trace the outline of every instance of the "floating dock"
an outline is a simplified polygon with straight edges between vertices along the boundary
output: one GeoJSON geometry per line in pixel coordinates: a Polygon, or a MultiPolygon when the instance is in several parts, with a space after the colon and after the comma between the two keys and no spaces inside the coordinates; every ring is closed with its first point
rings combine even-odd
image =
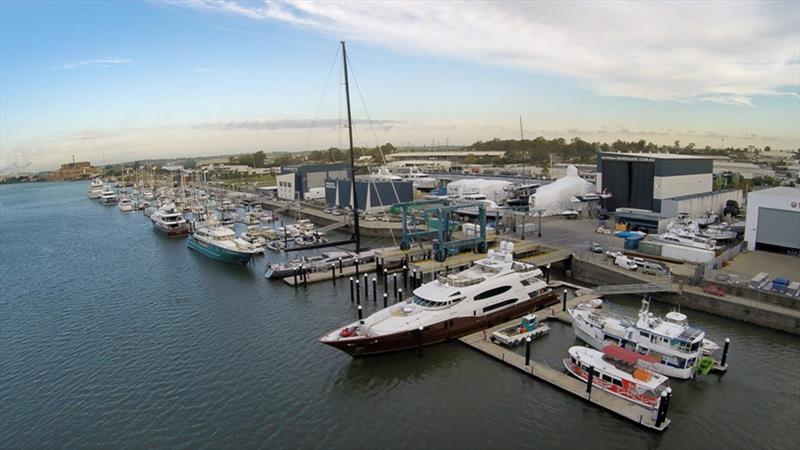
{"type": "MultiPolygon", "coordinates": [[[[474,333],[460,338],[462,342],[473,348],[493,357],[535,378],[636,423],[646,428],[656,431],[664,431],[671,422],[667,417],[657,425],[654,410],[640,406],[608,393],[594,386],[587,393],[587,384],[580,380],[559,370],[554,369],[545,364],[530,360],[526,365],[525,357],[504,346],[492,343],[489,338],[494,331],[510,326],[519,320],[515,320],[498,325],[487,330],[474,333]]],[[[568,313],[562,310],[563,304],[535,312],[541,321],[553,319],[567,323],[571,323],[568,313]]],[[[566,307],[569,308],[595,297],[591,295],[582,295],[566,301],[566,307]]]]}

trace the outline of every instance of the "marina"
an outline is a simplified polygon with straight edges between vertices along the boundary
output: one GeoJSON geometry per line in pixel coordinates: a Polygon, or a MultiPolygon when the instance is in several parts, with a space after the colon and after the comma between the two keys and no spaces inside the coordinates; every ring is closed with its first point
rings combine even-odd
{"type": "Polygon", "coordinates": [[[0,17],[3,115],[0,177],[0,450],[49,448],[490,449],[795,449],[800,437],[800,151],[796,149],[798,96],[791,90],[797,62],[798,5],[595,3],[591,11],[540,3],[414,3],[195,1],[93,3],[69,1],[62,3],[3,2],[0,17]]]}
{"type": "MultiPolygon", "coordinates": [[[[604,407],[581,408],[585,400],[533,380],[531,384],[458,341],[425,347],[421,359],[415,350],[365,359],[353,359],[316,342],[320,332],[353,321],[357,309],[350,303],[348,282],[310,283],[299,288],[264,280],[264,265],[225,265],[188,251],[184,240],[164,239],[152,232],[148,219],[139,214],[127,215],[87,200],[83,184],[2,186],[4,207],[14,207],[16,201],[36,207],[36,215],[13,213],[3,220],[4,256],[9,258],[28,247],[11,243],[30,221],[45,224],[52,238],[49,245],[35,248],[18,272],[4,274],[11,297],[17,313],[4,316],[2,330],[11,362],[0,376],[12,399],[24,394],[22,379],[45,390],[55,388],[56,379],[44,374],[33,375],[17,356],[23,352],[49,358],[53,372],[75,373],[57,382],[76,400],[103,402],[71,419],[58,413],[72,406],[38,408],[54,401],[36,394],[29,403],[19,402],[10,412],[20,420],[38,416],[43,424],[36,436],[66,436],[69,442],[116,442],[116,436],[105,431],[130,421],[150,433],[155,442],[167,438],[142,420],[154,414],[171,414],[177,402],[202,409],[197,420],[218,425],[197,430],[174,414],[165,424],[200,442],[216,442],[211,432],[221,426],[228,438],[243,445],[262,432],[274,433],[271,443],[312,443],[333,426],[343,435],[330,444],[376,445],[400,438],[389,428],[368,437],[357,437],[358,424],[377,413],[389,420],[403,420],[394,405],[412,392],[431,392],[429,399],[417,398],[413,407],[421,421],[440,417],[435,403],[448,402],[452,419],[440,434],[408,439],[409,445],[466,445],[490,441],[469,431],[479,419],[503,433],[491,433],[491,445],[520,446],[519,437],[532,431],[544,442],[563,443],[568,428],[557,425],[583,417],[592,440],[620,440],[616,429],[629,427],[623,444],[685,446],[695,441],[687,437],[725,423],[732,431],[718,437],[720,444],[735,447],[747,442],[786,447],[797,437],[785,431],[798,429],[791,414],[767,419],[746,407],[756,398],[791,412],[798,383],[790,370],[798,363],[795,336],[698,312],[690,313],[691,324],[704,329],[716,338],[731,337],[730,368],[722,377],[714,374],[674,384],[667,431],[659,438],[635,431],[645,428],[615,413],[603,415],[604,407]],[[83,345],[77,355],[48,328],[35,327],[43,312],[63,301],[31,289],[33,276],[48,285],[61,279],[58,274],[71,274],[63,283],[66,299],[101,280],[115,280],[48,321],[75,339],[98,344],[83,345]],[[91,274],[76,272],[50,254],[65,251],[79,262],[93,257],[90,248],[104,248],[104,264],[91,274]],[[541,405],[556,413],[518,415],[495,421],[490,411],[518,401],[541,405]],[[119,369],[107,368],[90,375],[78,368],[106,353],[124,358],[119,369]],[[118,384],[139,372],[147,380],[130,386],[122,403],[109,402],[118,384]],[[283,408],[263,406],[277,401],[304,412],[294,421],[282,420],[283,408]],[[90,227],[77,246],[68,233],[87,221],[105,226],[90,227]],[[466,399],[462,393],[479,378],[494,380],[466,399]],[[757,374],[778,389],[766,391],[746,382],[757,374]],[[367,401],[373,405],[369,413],[344,407],[351,401],[367,401]],[[487,412],[475,419],[469,404],[479,400],[487,412]],[[113,351],[97,345],[111,335],[120,347],[113,351]],[[82,434],[63,434],[65,426],[81,423],[82,434]],[[167,392],[164,400],[145,400],[152,390],[167,392]],[[90,318],[93,328],[76,328],[79,316],[90,318]],[[102,386],[90,394],[81,388],[87,380],[102,386]],[[339,393],[320,402],[319,390],[339,393]],[[211,379],[229,380],[221,386],[210,388],[211,379]],[[30,347],[34,342],[50,342],[49,348],[30,347]],[[288,352],[298,358],[278,359],[276,355],[288,352]],[[107,418],[95,423],[93,416],[102,412],[107,418]],[[263,421],[242,420],[245,416],[264,417],[263,421]],[[315,401],[313,412],[300,405],[315,401]],[[162,273],[170,273],[170,284],[165,284],[162,273]],[[767,366],[779,369],[763,372],[756,368],[767,366]],[[284,423],[280,432],[269,423],[284,423]],[[133,317],[138,319],[123,325],[120,320],[133,317]],[[260,368],[258,373],[234,367],[260,368]],[[757,431],[743,432],[758,422],[757,431]],[[219,405],[209,411],[200,404],[219,405]],[[75,356],[57,358],[52,352],[75,356]],[[78,214],[63,215],[65,208],[78,214]]],[[[558,368],[574,338],[572,329],[546,317],[549,307],[536,313],[552,330],[533,342],[531,361],[558,368]]],[[[632,316],[640,306],[641,297],[608,299],[602,308],[623,309],[632,316]]],[[[361,300],[366,315],[381,308],[383,285],[378,284],[378,302],[361,300]]],[[[5,434],[2,439],[17,448],[34,435],[5,434]]],[[[567,445],[587,444],[576,436],[567,440],[567,445]]],[[[265,258],[280,262],[283,256],[271,252],[265,258]]],[[[653,307],[668,312],[670,306],[656,302],[653,307]]],[[[514,348],[524,364],[523,345],[514,348]]],[[[572,378],[583,390],[586,384],[572,378]]]]}

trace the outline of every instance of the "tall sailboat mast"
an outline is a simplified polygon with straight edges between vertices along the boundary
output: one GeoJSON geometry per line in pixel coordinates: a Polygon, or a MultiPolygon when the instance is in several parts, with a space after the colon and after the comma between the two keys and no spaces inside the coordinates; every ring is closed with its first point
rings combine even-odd
{"type": "Polygon", "coordinates": [[[358,198],[356,186],[355,169],[355,164],[351,110],[349,90],[348,67],[345,42],[341,41],[343,64],[346,99],[349,142],[350,164],[350,182],[352,191],[353,219],[353,232],[349,240],[308,245],[300,247],[288,248],[284,251],[289,252],[322,248],[329,247],[336,247],[348,244],[355,244],[355,253],[361,253],[360,231],[358,205],[358,198]]]}
{"type": "Polygon", "coordinates": [[[350,164],[351,175],[350,180],[352,192],[354,218],[353,225],[353,235],[352,237],[355,241],[355,249],[356,253],[360,253],[360,234],[359,221],[357,191],[355,180],[354,150],[351,112],[349,88],[348,69],[348,65],[345,41],[341,41],[343,62],[345,90],[346,98],[349,142],[350,164]]]}

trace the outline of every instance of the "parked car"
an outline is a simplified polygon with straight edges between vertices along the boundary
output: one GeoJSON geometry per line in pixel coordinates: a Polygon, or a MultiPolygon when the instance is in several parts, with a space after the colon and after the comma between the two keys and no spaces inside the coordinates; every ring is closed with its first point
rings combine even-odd
{"type": "Polygon", "coordinates": [[[706,285],[703,289],[704,292],[709,294],[721,297],[725,295],[725,291],[721,288],[715,285],[708,284],[710,285],[706,285]]]}
{"type": "Polygon", "coordinates": [[[646,274],[657,275],[666,275],[670,272],[665,267],[659,264],[647,261],[649,262],[644,262],[641,266],[642,268],[642,272],[646,274]]]}
{"type": "Polygon", "coordinates": [[[597,253],[601,254],[605,252],[604,251],[603,247],[599,244],[595,242],[591,242],[590,245],[590,249],[593,253],[597,253]]]}
{"type": "Polygon", "coordinates": [[[622,256],[622,253],[617,251],[605,251],[605,255],[611,259],[615,259],[619,256],[622,256]]]}
{"type": "Polygon", "coordinates": [[[642,266],[644,265],[646,261],[643,258],[639,257],[635,257],[631,259],[634,263],[640,266],[642,266]]]}
{"type": "Polygon", "coordinates": [[[623,255],[617,256],[614,263],[618,266],[623,268],[627,270],[635,270],[639,267],[634,262],[627,257],[623,255]]]}

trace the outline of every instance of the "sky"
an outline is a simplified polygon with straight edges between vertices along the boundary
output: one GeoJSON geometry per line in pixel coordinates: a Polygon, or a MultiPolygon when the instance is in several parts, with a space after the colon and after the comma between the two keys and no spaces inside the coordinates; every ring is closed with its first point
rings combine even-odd
{"type": "Polygon", "coordinates": [[[73,158],[100,164],[139,159],[212,155],[257,151],[294,151],[346,146],[340,41],[347,41],[356,145],[460,145],[482,140],[519,138],[521,116],[524,136],[604,141],[644,139],[660,144],[748,146],[788,149],[800,148],[800,2],[402,2],[353,2],[160,0],[96,2],[2,0],[0,4],[0,173],[49,170],[73,158]]]}

